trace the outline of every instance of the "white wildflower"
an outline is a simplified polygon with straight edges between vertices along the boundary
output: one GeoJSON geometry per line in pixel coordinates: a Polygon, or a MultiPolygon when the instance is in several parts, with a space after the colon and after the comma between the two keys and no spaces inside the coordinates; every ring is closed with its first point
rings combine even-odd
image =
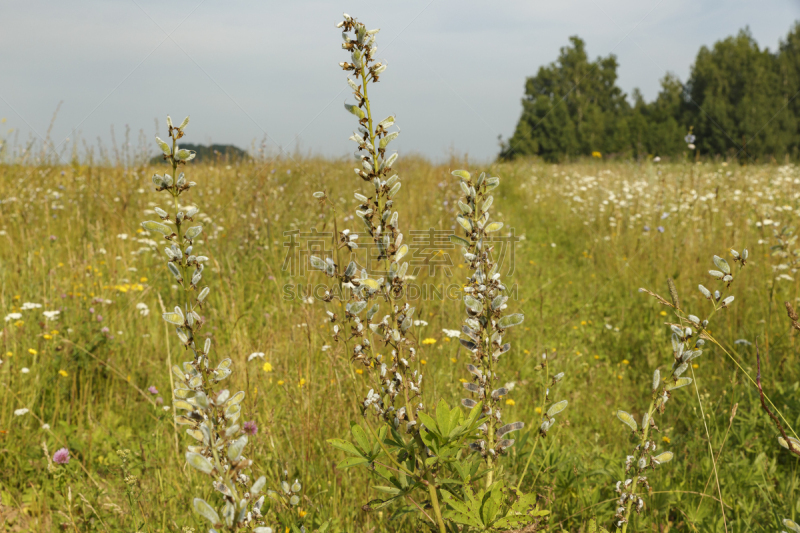
{"type": "Polygon", "coordinates": [[[9,322],[13,320],[18,320],[22,318],[22,314],[20,313],[9,313],[9,314],[5,316],[5,322],[9,322]]]}
{"type": "Polygon", "coordinates": [[[148,307],[145,303],[141,302],[136,305],[136,308],[141,316],[148,316],[150,311],[148,307]]]}
{"type": "Polygon", "coordinates": [[[15,416],[22,416],[28,413],[30,411],[26,408],[22,408],[15,410],[14,413],[15,416]]]}
{"type": "Polygon", "coordinates": [[[58,310],[55,310],[51,311],[44,311],[42,314],[45,316],[46,320],[51,321],[57,320],[58,316],[59,314],[60,316],[60,311],[58,310]]]}
{"type": "Polygon", "coordinates": [[[252,353],[248,356],[247,361],[248,362],[252,361],[253,359],[260,358],[264,359],[266,353],[262,352],[255,352],[253,353],[252,353]]]}

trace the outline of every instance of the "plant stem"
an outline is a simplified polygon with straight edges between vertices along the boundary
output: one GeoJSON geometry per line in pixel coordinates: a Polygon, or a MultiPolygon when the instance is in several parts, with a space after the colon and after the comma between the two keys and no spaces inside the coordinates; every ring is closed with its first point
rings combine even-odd
{"type": "MultiPolygon", "coordinates": [[[[638,473],[633,477],[630,493],[631,496],[626,503],[625,521],[622,527],[622,533],[626,533],[634,500],[633,496],[637,494],[637,488],[639,477],[638,473]]],[[[655,404],[653,399],[648,409],[648,422],[642,430],[642,437],[640,441],[640,449],[644,449],[644,445],[648,438],[649,429],[650,425],[649,422],[655,410],[654,406],[655,404]]],[[[638,467],[635,463],[633,467],[638,469],[638,467]]]]}
{"type": "Polygon", "coordinates": [[[435,485],[433,478],[429,471],[426,475],[428,482],[428,489],[438,526],[440,533],[446,533],[446,528],[442,516],[435,485]]]}

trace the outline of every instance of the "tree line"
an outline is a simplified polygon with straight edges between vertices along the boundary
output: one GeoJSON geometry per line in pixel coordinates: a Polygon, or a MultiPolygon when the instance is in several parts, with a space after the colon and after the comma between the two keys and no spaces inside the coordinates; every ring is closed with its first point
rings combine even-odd
{"type": "Polygon", "coordinates": [[[652,156],[671,158],[685,156],[687,149],[686,134],[692,128],[697,152],[704,156],[718,156],[750,162],[797,159],[800,155],[800,22],[796,22],[776,52],[760,48],[748,29],[699,50],[686,83],[669,73],[662,79],[660,92],[654,101],[647,102],[636,88],[630,98],[616,85],[618,62],[614,54],[589,61],[584,40],[571,36],[569,45],[561,48],[559,58],[526,80],[522,114],[512,137],[501,143],[500,159],[509,159],[522,156],[538,156],[548,161],[558,161],[581,156],[626,157],[641,158],[652,156]]]}

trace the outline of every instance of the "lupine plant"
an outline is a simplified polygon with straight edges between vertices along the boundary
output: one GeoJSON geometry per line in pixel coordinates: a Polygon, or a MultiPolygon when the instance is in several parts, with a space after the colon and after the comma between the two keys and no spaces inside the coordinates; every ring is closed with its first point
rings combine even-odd
{"type": "MultiPolygon", "coordinates": [[[[343,29],[343,48],[350,53],[350,61],[340,63],[357,103],[344,105],[358,119],[358,132],[349,138],[356,143],[360,166],[354,170],[370,190],[354,194],[359,203],[356,214],[377,254],[382,273],[358,267],[355,260],[341,261],[340,250],[344,249],[350,257],[358,247],[359,235],[348,229],[337,232],[335,257],[310,257],[311,265],[337,281],[324,295],[325,302],[342,304],[343,317],[332,304],[328,313],[334,341],[343,343],[345,351],[368,378],[367,392],[359,403],[364,425],[352,425],[353,441],[333,439],[328,442],[349,455],[338,467],[364,466],[384,484],[375,488],[386,496],[367,502],[365,510],[380,509],[394,502],[405,503],[397,512],[417,510],[428,526],[442,533],[449,530],[503,530],[526,525],[546,514],[535,506],[536,497],[507,489],[494,462],[514,442],[502,437],[523,427],[521,422],[502,426],[497,400],[507,392],[501,388],[487,394],[496,379],[495,368],[510,345],[501,343],[504,330],[522,322],[522,314],[503,316],[507,298],[485,237],[503,226],[498,222],[488,223],[491,198],[485,194],[498,185],[500,179],[481,176],[474,182],[466,171],[455,171],[467,198],[458,221],[466,231],[466,238],[456,237],[475,272],[465,288],[466,319],[462,344],[472,351],[476,365],[468,365],[477,382],[466,386],[479,400],[464,400],[468,414],[440,399],[434,412],[429,412],[426,403],[420,355],[410,334],[416,308],[407,301],[405,285],[407,246],[400,231],[397,197],[402,181],[391,170],[399,155],[386,153],[389,143],[398,136],[398,131],[389,131],[396,119],[392,116],[378,122],[373,117],[367,87],[378,82],[387,65],[375,62],[377,30],[370,30],[347,14],[337,26],[343,29]]],[[[313,193],[324,206],[330,199],[325,191],[313,193]]]]}
{"type": "MultiPolygon", "coordinates": [[[[200,498],[193,498],[194,510],[211,524],[210,532],[246,529],[261,533],[272,533],[273,529],[266,524],[267,511],[264,501],[293,508],[300,502],[297,494],[302,488],[297,480],[291,487],[286,480],[282,491],[265,491],[266,477],[251,478],[252,460],[245,455],[249,434],[255,433],[255,422],[240,423],[245,392],[232,393],[227,389],[217,387],[233,373],[232,359],[225,358],[215,365],[210,360],[212,341],[208,336],[200,348],[198,334],[207,321],[200,313],[210,292],[209,286],[200,287],[207,257],[199,253],[196,244],[203,232],[203,227],[193,222],[199,211],[196,206],[181,206],[178,198],[197,184],[187,180],[180,169],[195,156],[194,152],[179,148],[178,141],[184,136],[189,117],[176,127],[167,116],[171,145],[156,136],[163,157],[172,165],[172,174],[154,175],[153,180],[157,192],[164,192],[171,197],[171,213],[159,207],[153,208],[161,221],[144,221],[141,226],[150,233],[161,233],[168,244],[164,249],[167,268],[181,295],[173,310],[163,314],[163,319],[174,328],[180,344],[192,359],[172,367],[170,377],[174,388],[172,406],[175,412],[175,423],[186,427],[186,432],[195,442],[187,447],[186,460],[194,469],[209,477],[218,503],[200,498]]],[[[293,530],[300,531],[299,525],[291,524],[293,530]]]]}
{"type": "MultiPolygon", "coordinates": [[[[644,508],[643,489],[649,491],[648,473],[673,459],[674,453],[670,451],[660,451],[652,433],[659,431],[655,416],[664,414],[668,403],[676,391],[692,384],[695,378],[684,374],[694,375],[693,362],[703,354],[703,347],[707,341],[718,344],[708,329],[709,322],[717,312],[728,308],[735,299],[729,292],[734,279],[730,264],[724,259],[715,255],[712,260],[717,269],[709,270],[709,274],[723,286],[713,292],[702,284],[697,287],[702,295],[711,302],[711,310],[704,319],[688,313],[682,308],[676,287],[672,279],[668,280],[670,301],[644,288],[639,290],[656,298],[660,303],[673,309],[678,322],[666,324],[671,328],[671,344],[673,359],[670,370],[663,378],[659,369],[655,369],[650,386],[651,403],[639,421],[630,413],[620,410],[616,414],[617,418],[630,428],[635,447],[626,458],[624,471],[626,479],[616,481],[616,491],[619,495],[616,505],[615,526],[624,533],[628,530],[633,510],[640,512],[644,508]]],[[[742,268],[747,264],[748,252],[745,248],[742,254],[730,250],[735,262],[742,268]]]]}

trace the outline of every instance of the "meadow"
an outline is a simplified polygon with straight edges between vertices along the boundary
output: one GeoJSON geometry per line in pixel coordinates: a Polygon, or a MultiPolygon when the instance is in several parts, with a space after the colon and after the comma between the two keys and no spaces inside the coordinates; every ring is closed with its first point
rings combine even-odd
{"type": "MultiPolygon", "coordinates": [[[[527,315],[507,356],[505,414],[528,424],[509,451],[505,474],[513,481],[522,471],[541,412],[535,367],[546,352],[552,372],[566,372],[558,391],[570,406],[536,451],[523,486],[551,512],[546,523],[549,531],[585,531],[590,518],[609,526],[615,511],[614,482],[622,478],[629,433],[614,415],[621,407],[641,416],[654,370],[672,363],[668,309],[637,289],[643,286],[668,298],[667,279],[673,278],[684,309],[703,317],[709,305],[696,286],[712,284],[713,254],[731,259],[730,249],[749,249],[749,260],[731,288],[737,300],[714,317],[713,335],[728,352],[709,346],[693,366],[698,392],[685,388],[663,420],[656,439],[676,457],[650,476],[651,490],[636,531],[780,531],[780,520],[799,515],[797,457],[778,445],[778,431],[761,408],[754,383],[756,341],[761,355],[763,388],[793,428],[800,423],[797,347],[783,303],[799,301],[795,228],[800,214],[800,169],[794,166],[743,166],[717,161],[691,163],[586,161],[560,165],[521,161],[479,167],[464,158],[441,165],[406,156],[394,168],[403,178],[404,227],[414,230],[412,283],[424,288],[416,299],[418,321],[412,330],[430,393],[455,405],[462,396],[467,355],[455,336],[462,311],[459,290],[467,275],[458,253],[438,236],[452,232],[460,189],[449,171],[463,168],[504,178],[494,196],[509,239],[502,271],[512,289],[511,307],[527,315]],[[709,450],[709,436],[718,472],[718,491],[709,450]]],[[[212,492],[199,473],[185,466],[183,431],[173,423],[169,367],[186,356],[160,316],[177,292],[160,257],[161,242],[138,225],[155,207],[151,177],[162,165],[69,164],[0,166],[0,360],[0,513],[3,531],[202,531],[202,519],[191,511],[191,495],[212,492]],[[68,465],[53,464],[52,453],[65,446],[71,454],[68,465]]],[[[348,192],[360,190],[348,161],[286,156],[279,159],[190,164],[185,172],[201,186],[187,197],[203,207],[199,217],[206,229],[200,243],[209,259],[206,279],[215,286],[203,311],[216,354],[234,360],[233,388],[245,390],[244,418],[257,422],[252,454],[271,484],[299,479],[304,489],[295,512],[310,529],[330,519],[330,531],[376,532],[417,531],[424,526],[400,505],[369,512],[361,507],[374,498],[366,472],[336,468],[344,455],[325,440],[345,437],[362,416],[358,406],[368,377],[353,366],[343,344],[330,342],[324,305],[306,292],[324,279],[308,268],[308,250],[329,249],[334,211],[321,207],[310,191],[328,191],[342,228],[358,203],[348,192]]]]}

